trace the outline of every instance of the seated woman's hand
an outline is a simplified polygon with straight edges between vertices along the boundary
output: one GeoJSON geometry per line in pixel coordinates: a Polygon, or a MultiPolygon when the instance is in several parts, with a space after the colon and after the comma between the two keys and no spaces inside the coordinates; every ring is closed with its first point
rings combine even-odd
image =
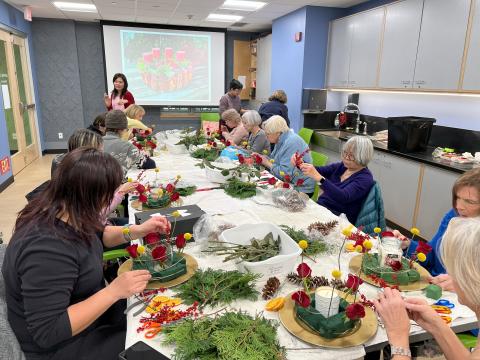
{"type": "Polygon", "coordinates": [[[168,221],[166,217],[162,216],[152,216],[151,218],[140,225],[139,224],[140,229],[139,229],[144,235],[142,236],[144,236],[150,233],[159,233],[166,234],[170,232],[171,226],[170,222],[168,221]]]}
{"type": "Polygon", "coordinates": [[[401,240],[401,246],[402,250],[403,250],[407,249],[410,245],[411,240],[402,234],[397,230],[393,230],[392,232],[397,239],[401,240]]]}
{"type": "Polygon", "coordinates": [[[127,182],[121,185],[120,186],[117,191],[123,194],[126,194],[134,191],[139,183],[137,181],[133,181],[131,182],[127,182]]]}
{"type": "Polygon", "coordinates": [[[447,274],[442,274],[435,277],[431,277],[429,280],[431,283],[440,286],[443,290],[447,291],[450,291],[455,292],[455,287],[454,289],[452,278],[447,274]]]}
{"type": "Polygon", "coordinates": [[[221,132],[224,133],[224,132],[229,133],[228,130],[228,129],[225,125],[221,125],[221,132]]]}
{"type": "MultiPolygon", "coordinates": [[[[312,164],[306,163],[302,163],[300,166],[300,170],[302,171],[304,175],[309,177],[313,179],[317,182],[321,180],[322,178],[322,176],[320,174],[312,164]]],[[[294,165],[292,166],[295,166],[295,162],[294,165]]]]}
{"type": "Polygon", "coordinates": [[[132,271],[128,271],[121,274],[116,278],[107,286],[106,290],[116,301],[118,300],[127,298],[135,294],[143,291],[146,287],[151,277],[150,271],[146,270],[134,270],[132,271]]]}
{"type": "Polygon", "coordinates": [[[441,318],[435,311],[424,299],[414,298],[406,298],[405,301],[405,307],[408,309],[409,317],[425,330],[431,333],[435,329],[442,326],[446,326],[444,322],[441,318]]]}
{"type": "Polygon", "coordinates": [[[410,322],[405,303],[399,291],[386,287],[383,292],[379,292],[377,300],[373,300],[376,311],[383,321],[390,343],[397,346],[396,343],[400,340],[408,339],[408,336],[410,328],[410,322]]]}

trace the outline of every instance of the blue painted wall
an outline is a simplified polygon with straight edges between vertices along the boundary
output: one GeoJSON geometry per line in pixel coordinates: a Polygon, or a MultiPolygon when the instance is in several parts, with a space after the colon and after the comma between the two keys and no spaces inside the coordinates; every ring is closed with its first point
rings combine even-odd
{"type": "Polygon", "coordinates": [[[288,99],[289,116],[292,128],[299,130],[301,114],[301,93],[303,78],[303,71],[304,53],[305,41],[303,37],[301,42],[294,42],[294,37],[296,32],[301,32],[305,35],[306,17],[307,8],[305,7],[296,11],[274,20],[272,27],[272,52],[271,75],[271,90],[282,89],[286,92],[288,99]]]}
{"type": "Polygon", "coordinates": [[[329,21],[346,15],[344,9],[308,6],[274,20],[272,28],[272,44],[271,85],[272,91],[276,89],[283,89],[287,93],[288,99],[289,116],[292,128],[297,132],[303,125],[303,117],[301,113],[301,97],[303,88],[323,88],[325,80],[325,69],[328,38],[329,21]],[[303,32],[302,42],[294,42],[294,36],[296,32],[303,32]]]}
{"type": "MultiPolygon", "coordinates": [[[[33,52],[33,47],[31,33],[31,23],[24,20],[23,13],[14,8],[2,0],[0,0],[0,23],[2,24],[23,32],[27,34],[30,56],[30,60],[33,76],[35,98],[38,99],[37,88],[37,83],[35,67],[35,60],[33,52]]],[[[10,154],[7,135],[6,123],[3,106],[3,99],[0,92],[0,159],[2,159],[10,154]]],[[[0,185],[12,176],[11,170],[10,172],[0,176],[0,185]]],[[[37,103],[36,110],[41,134],[42,134],[41,128],[41,110],[37,103]]],[[[43,143],[42,136],[40,135],[40,142],[43,143]]]]}

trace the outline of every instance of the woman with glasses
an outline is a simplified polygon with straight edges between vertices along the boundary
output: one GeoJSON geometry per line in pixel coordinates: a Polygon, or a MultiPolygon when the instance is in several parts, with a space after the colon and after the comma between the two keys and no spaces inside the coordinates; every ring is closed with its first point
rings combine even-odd
{"type": "MultiPolygon", "coordinates": [[[[453,291],[453,286],[450,276],[446,274],[446,271],[440,259],[438,252],[441,245],[442,239],[448,225],[452,219],[456,217],[469,218],[475,218],[480,216],[480,167],[466,172],[455,181],[452,190],[452,204],[453,208],[446,213],[441,222],[437,232],[429,243],[433,250],[427,255],[427,259],[422,264],[430,273],[433,277],[431,282],[440,286],[445,290],[453,291]]],[[[397,231],[394,231],[395,235],[402,240],[402,246],[406,251],[409,256],[415,252],[418,242],[407,238],[397,231]]]]}
{"type": "MultiPolygon", "coordinates": [[[[374,184],[374,180],[372,174],[367,166],[373,156],[373,145],[370,139],[360,136],[354,136],[345,143],[342,150],[342,161],[325,166],[316,168],[312,164],[304,163],[299,167],[304,174],[315,180],[323,191],[323,193],[318,199],[318,204],[324,206],[337,215],[344,213],[352,224],[355,224],[357,217],[366,198],[370,190],[374,184]]],[[[294,156],[291,161],[294,162],[294,156]]]]}

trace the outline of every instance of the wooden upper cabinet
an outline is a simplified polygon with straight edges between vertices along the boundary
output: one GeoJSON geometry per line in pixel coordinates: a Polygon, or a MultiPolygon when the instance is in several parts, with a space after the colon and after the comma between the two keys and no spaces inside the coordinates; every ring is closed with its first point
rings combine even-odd
{"type": "Polygon", "coordinates": [[[371,88],[377,86],[377,76],[380,50],[384,19],[384,7],[365,12],[353,17],[353,33],[350,56],[349,87],[371,88]]]}
{"type": "Polygon", "coordinates": [[[423,0],[406,0],[386,6],[386,17],[380,68],[379,88],[412,88],[420,29],[422,16],[423,0]]]}
{"type": "Polygon", "coordinates": [[[470,0],[425,0],[424,5],[414,78],[414,89],[451,90],[457,90],[460,77],[470,6],[470,0]]]}
{"type": "Polygon", "coordinates": [[[470,38],[465,66],[464,76],[462,89],[472,91],[480,91],[480,0],[475,0],[474,9],[470,38]]]}
{"type": "Polygon", "coordinates": [[[353,26],[352,17],[349,17],[337,20],[330,23],[329,42],[327,68],[327,87],[348,87],[348,81],[350,61],[351,46],[353,30],[353,26]]]}

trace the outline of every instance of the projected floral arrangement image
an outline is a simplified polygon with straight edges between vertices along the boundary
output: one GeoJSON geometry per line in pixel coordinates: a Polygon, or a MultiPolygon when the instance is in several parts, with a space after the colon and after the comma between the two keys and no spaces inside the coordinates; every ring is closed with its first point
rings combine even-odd
{"type": "Polygon", "coordinates": [[[179,100],[209,100],[210,92],[209,68],[210,64],[209,54],[210,40],[209,36],[201,35],[191,35],[159,33],[152,33],[140,31],[121,31],[122,45],[122,68],[129,81],[129,87],[135,91],[136,96],[144,99],[174,101],[179,100]]]}

